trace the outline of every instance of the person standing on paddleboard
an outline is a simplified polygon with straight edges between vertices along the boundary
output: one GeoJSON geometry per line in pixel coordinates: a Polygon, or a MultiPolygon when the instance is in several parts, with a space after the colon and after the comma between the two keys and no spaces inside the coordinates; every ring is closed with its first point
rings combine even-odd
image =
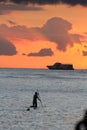
{"type": "Polygon", "coordinates": [[[39,92],[38,91],[36,92],[35,93],[33,97],[33,106],[31,107],[34,107],[35,110],[37,107],[37,98],[41,103],[40,95],[39,97],[39,92]]]}

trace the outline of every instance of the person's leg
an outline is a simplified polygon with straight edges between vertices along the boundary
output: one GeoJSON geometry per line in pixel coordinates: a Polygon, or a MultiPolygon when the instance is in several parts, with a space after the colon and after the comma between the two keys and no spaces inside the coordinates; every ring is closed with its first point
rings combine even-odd
{"type": "Polygon", "coordinates": [[[37,107],[37,101],[35,101],[34,104],[34,109],[38,108],[37,107]]]}

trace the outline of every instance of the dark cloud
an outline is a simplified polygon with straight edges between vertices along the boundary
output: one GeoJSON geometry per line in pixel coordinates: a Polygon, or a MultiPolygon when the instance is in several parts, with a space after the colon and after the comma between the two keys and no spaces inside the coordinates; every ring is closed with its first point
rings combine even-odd
{"type": "Polygon", "coordinates": [[[53,51],[49,48],[43,48],[45,49],[41,49],[39,52],[29,53],[28,56],[52,56],[53,55],[53,51]]]}
{"type": "Polygon", "coordinates": [[[10,4],[0,4],[0,15],[2,15],[10,13],[13,11],[38,11],[43,10],[43,8],[36,6],[26,6],[22,5],[10,4]]]}
{"type": "Polygon", "coordinates": [[[82,51],[83,56],[87,56],[87,51],[82,51]]]}
{"type": "Polygon", "coordinates": [[[26,11],[33,11],[36,10],[34,11],[42,10],[42,8],[37,6],[38,7],[34,6],[29,6],[19,5],[21,6],[14,4],[1,4],[0,6],[0,10],[13,10],[14,12],[14,10],[18,11],[16,10],[21,11],[19,10],[26,11]]]}
{"type": "MultiPolygon", "coordinates": [[[[61,4],[59,3],[63,4],[67,4],[73,6],[78,5],[87,6],[87,0],[8,0],[11,2],[18,4],[37,4],[41,5],[48,4],[61,4]]],[[[1,3],[5,3],[9,1],[7,0],[0,0],[1,3]]]]}
{"type": "Polygon", "coordinates": [[[15,46],[11,43],[11,42],[4,38],[0,36],[0,55],[8,55],[9,56],[18,54],[17,53],[15,46]]]}
{"type": "Polygon", "coordinates": [[[40,29],[41,33],[49,40],[56,43],[57,44],[57,48],[62,51],[66,51],[67,46],[70,45],[68,46],[72,46],[75,44],[73,43],[77,43],[81,44],[81,42],[80,38],[84,37],[83,36],[78,34],[72,34],[68,32],[72,29],[72,24],[66,20],[65,20],[61,18],[55,17],[53,18],[48,20],[46,24],[40,29]]]}
{"type": "Polygon", "coordinates": [[[84,39],[84,35],[76,34],[71,34],[70,32],[72,29],[72,24],[66,20],[62,19],[64,18],[56,17],[54,17],[50,19],[40,28],[40,27],[27,28],[26,26],[15,25],[15,26],[8,27],[8,26],[4,24],[0,25],[0,31],[1,35],[3,35],[5,37],[19,39],[36,40],[42,40],[40,39],[41,37],[47,39],[49,41],[56,43],[57,47],[58,50],[62,51],[66,51],[67,47],[68,46],[72,47],[74,44],[79,43],[77,44],[82,44],[82,39],[84,39]]]}
{"type": "Polygon", "coordinates": [[[87,6],[87,0],[58,0],[62,2],[60,3],[68,4],[72,6],[77,5],[87,6]]]}

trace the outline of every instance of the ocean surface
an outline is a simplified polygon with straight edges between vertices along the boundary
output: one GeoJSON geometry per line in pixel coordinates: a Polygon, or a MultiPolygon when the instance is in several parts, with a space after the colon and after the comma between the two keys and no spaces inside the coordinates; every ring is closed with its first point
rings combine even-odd
{"type": "Polygon", "coordinates": [[[74,130],[74,129],[76,122],[82,119],[84,112],[87,108],[87,70],[58,70],[38,69],[0,69],[0,130],[74,130]],[[38,100],[38,108],[34,110],[33,108],[30,108],[30,111],[27,111],[27,109],[32,103],[33,96],[34,92],[38,89],[42,101],[42,105],[38,100]]]}

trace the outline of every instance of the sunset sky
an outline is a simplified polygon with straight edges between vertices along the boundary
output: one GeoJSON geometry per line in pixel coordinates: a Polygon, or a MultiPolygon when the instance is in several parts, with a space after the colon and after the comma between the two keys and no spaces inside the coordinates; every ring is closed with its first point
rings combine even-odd
{"type": "Polygon", "coordinates": [[[55,62],[59,62],[69,64],[73,64],[74,68],[77,69],[87,69],[87,0],[0,0],[0,67],[3,68],[3,67],[10,68],[44,68],[48,65],[54,64],[55,62]]]}

